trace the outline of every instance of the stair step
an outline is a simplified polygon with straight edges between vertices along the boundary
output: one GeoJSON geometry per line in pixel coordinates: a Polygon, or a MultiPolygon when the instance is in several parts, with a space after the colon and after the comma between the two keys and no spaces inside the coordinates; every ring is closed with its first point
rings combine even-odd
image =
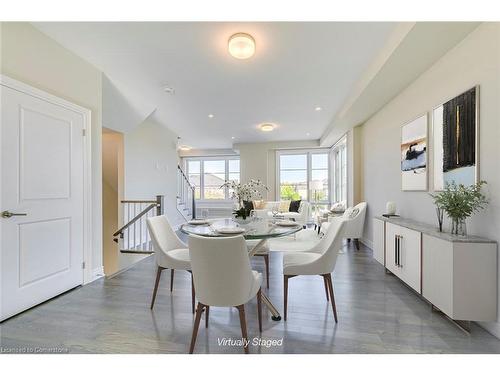
{"type": "Polygon", "coordinates": [[[153,251],[141,251],[130,249],[120,249],[121,254],[122,253],[133,254],[145,255],[149,254],[153,254],[155,252],[153,251]]]}

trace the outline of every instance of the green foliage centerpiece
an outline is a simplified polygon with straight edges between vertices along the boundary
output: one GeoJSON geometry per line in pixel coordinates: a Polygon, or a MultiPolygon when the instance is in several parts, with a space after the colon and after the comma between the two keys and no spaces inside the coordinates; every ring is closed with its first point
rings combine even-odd
{"type": "MultiPolygon", "coordinates": [[[[433,197],[438,213],[438,221],[440,214],[440,210],[444,210],[452,221],[451,233],[457,235],[467,235],[465,220],[473,214],[486,206],[488,202],[486,196],[481,193],[482,186],[486,184],[486,181],[481,181],[476,184],[468,186],[461,184],[457,184],[454,182],[446,183],[444,190],[435,194],[429,194],[433,197]]],[[[442,221],[442,215],[441,213],[440,228],[442,221]]]]}
{"type": "Polygon", "coordinates": [[[244,184],[239,183],[234,181],[227,181],[220,187],[221,189],[225,188],[229,189],[230,194],[230,198],[237,202],[237,209],[233,210],[233,215],[237,218],[242,218],[244,221],[250,214],[251,209],[245,206],[244,201],[250,201],[262,198],[262,191],[268,190],[267,186],[263,184],[260,180],[251,179],[250,181],[244,184]]]}

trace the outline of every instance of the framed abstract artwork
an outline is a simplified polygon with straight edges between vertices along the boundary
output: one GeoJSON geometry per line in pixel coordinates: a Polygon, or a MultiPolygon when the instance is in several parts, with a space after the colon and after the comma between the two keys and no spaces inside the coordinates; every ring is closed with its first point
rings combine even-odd
{"type": "Polygon", "coordinates": [[[476,86],[437,107],[433,111],[433,169],[434,191],[441,191],[447,183],[453,182],[468,186],[479,182],[478,154],[479,122],[478,114],[479,86],[476,86]]]}
{"type": "Polygon", "coordinates": [[[427,113],[402,126],[401,131],[401,143],[400,147],[401,155],[401,185],[403,191],[426,191],[428,187],[427,169],[428,167],[427,158],[427,138],[428,118],[427,113]]]}

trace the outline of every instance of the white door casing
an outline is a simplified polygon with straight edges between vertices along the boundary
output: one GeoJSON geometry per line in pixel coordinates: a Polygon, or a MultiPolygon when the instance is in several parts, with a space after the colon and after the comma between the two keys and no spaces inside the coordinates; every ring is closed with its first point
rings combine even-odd
{"type": "Polygon", "coordinates": [[[90,111],[86,109],[9,78],[1,76],[1,164],[0,210],[27,215],[0,219],[0,243],[1,247],[0,268],[0,321],[75,287],[91,280],[90,174],[90,111]]]}

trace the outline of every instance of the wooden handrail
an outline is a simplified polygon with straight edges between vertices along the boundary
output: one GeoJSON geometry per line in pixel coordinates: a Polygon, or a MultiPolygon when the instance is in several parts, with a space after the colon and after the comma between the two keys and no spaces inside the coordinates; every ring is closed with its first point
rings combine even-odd
{"type": "Polygon", "coordinates": [[[179,166],[181,165],[177,165],[178,169],[182,175],[188,185],[193,192],[195,191],[195,187],[191,184],[188,178],[185,174],[181,167],[179,166]]]}
{"type": "Polygon", "coordinates": [[[113,237],[115,237],[122,234],[122,232],[133,224],[137,221],[144,215],[152,209],[156,207],[159,207],[158,202],[157,204],[156,201],[148,206],[142,211],[127,223],[119,229],[114,233],[113,232],[113,237]]]}
{"type": "Polygon", "coordinates": [[[155,200],[122,200],[119,202],[124,203],[148,203],[152,204],[153,203],[157,203],[157,201],[155,200]]]}

